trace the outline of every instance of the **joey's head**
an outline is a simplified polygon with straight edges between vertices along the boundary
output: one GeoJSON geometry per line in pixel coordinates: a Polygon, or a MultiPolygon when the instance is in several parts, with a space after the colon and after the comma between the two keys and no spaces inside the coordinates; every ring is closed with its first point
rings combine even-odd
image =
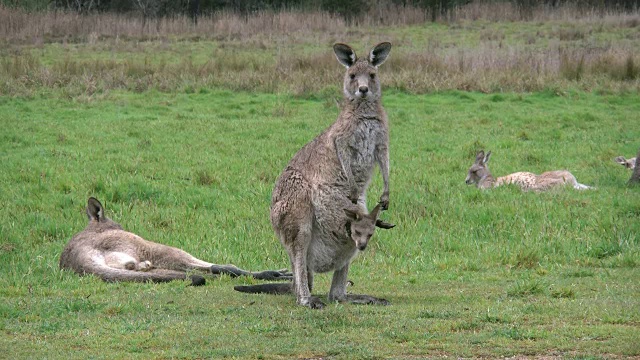
{"type": "Polygon", "coordinates": [[[615,161],[626,168],[630,169],[634,169],[636,165],[637,161],[636,158],[627,159],[623,156],[619,156],[614,159],[614,161],[615,161]]]}
{"type": "Polygon", "coordinates": [[[396,226],[378,219],[378,216],[382,206],[379,204],[368,214],[364,214],[360,212],[355,212],[348,209],[343,209],[349,220],[347,224],[347,228],[351,238],[354,242],[356,247],[361,251],[365,250],[370,239],[373,235],[376,226],[385,229],[390,229],[396,226]]]}
{"type": "Polygon", "coordinates": [[[484,151],[480,150],[477,154],[474,164],[469,168],[467,176],[465,182],[467,185],[476,184],[477,187],[483,187],[483,181],[492,176],[486,164],[490,160],[491,150],[485,155],[484,151]]]}
{"type": "Polygon", "coordinates": [[[340,43],[336,43],[333,47],[336,56],[339,62],[347,68],[344,80],[343,92],[346,98],[351,101],[357,100],[374,102],[380,99],[381,95],[381,89],[380,82],[378,78],[378,66],[385,62],[391,50],[391,43],[387,42],[383,42],[374,47],[366,58],[359,59],[356,55],[355,51],[348,45],[340,43]]]}
{"type": "Polygon", "coordinates": [[[122,227],[117,223],[108,218],[104,214],[104,210],[102,205],[96,198],[90,197],[88,200],[86,211],[89,221],[89,226],[92,226],[103,231],[106,230],[116,229],[117,230],[122,230],[122,227]]]}

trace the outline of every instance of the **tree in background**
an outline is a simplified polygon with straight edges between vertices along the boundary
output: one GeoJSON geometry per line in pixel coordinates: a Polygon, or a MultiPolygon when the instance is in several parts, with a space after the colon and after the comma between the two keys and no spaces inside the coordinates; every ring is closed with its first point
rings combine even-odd
{"type": "Polygon", "coordinates": [[[511,3],[517,8],[521,18],[525,20],[531,18],[536,8],[543,6],[552,8],[567,5],[591,10],[595,9],[621,11],[636,10],[640,8],[640,0],[350,0],[346,1],[342,0],[0,0],[0,4],[7,7],[19,7],[29,11],[37,11],[57,9],[82,13],[98,12],[137,13],[146,18],[187,15],[197,22],[198,15],[224,11],[229,11],[245,15],[259,11],[306,10],[322,10],[341,15],[349,22],[357,19],[371,10],[378,10],[382,12],[395,6],[410,6],[424,10],[432,21],[445,18],[458,7],[471,3],[511,3]]]}

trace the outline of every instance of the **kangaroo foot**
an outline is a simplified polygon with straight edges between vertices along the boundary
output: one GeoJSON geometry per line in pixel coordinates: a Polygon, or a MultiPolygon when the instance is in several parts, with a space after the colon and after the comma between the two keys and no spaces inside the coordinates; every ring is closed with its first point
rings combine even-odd
{"type": "Polygon", "coordinates": [[[318,297],[312,296],[310,296],[306,298],[302,298],[298,300],[298,304],[308,307],[312,309],[321,309],[325,307],[325,305],[318,297]]]}
{"type": "Polygon", "coordinates": [[[260,280],[267,280],[271,281],[273,280],[284,281],[293,279],[293,274],[286,269],[280,270],[268,270],[257,272],[252,273],[253,278],[260,280]]]}
{"type": "Polygon", "coordinates": [[[212,265],[210,269],[211,273],[215,275],[226,274],[232,277],[236,277],[244,275],[249,275],[249,273],[247,272],[232,266],[218,265],[212,265]]]}
{"type": "Polygon", "coordinates": [[[391,304],[388,300],[367,295],[352,294],[348,294],[341,298],[335,299],[340,302],[348,302],[354,304],[379,305],[386,306],[391,304]]]}

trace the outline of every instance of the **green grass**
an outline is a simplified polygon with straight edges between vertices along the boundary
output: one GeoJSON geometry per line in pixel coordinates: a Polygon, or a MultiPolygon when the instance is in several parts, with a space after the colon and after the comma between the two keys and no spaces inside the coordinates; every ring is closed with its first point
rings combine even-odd
{"type": "MultiPolygon", "coordinates": [[[[369,248],[355,260],[350,275],[352,291],[384,297],[393,303],[389,308],[332,304],[320,312],[298,307],[293,296],[249,296],[232,291],[233,285],[253,281],[223,277],[197,289],[180,282],[165,284],[110,284],[58,270],[58,256],[69,238],[87,224],[84,209],[88,196],[100,198],[112,220],[148,239],[182,248],[201,258],[255,270],[288,267],[288,260],[269,224],[269,203],[273,182],[294,153],[333,121],[338,113],[330,97],[319,95],[305,99],[284,94],[239,93],[204,88],[185,93],[111,92],[95,98],[68,99],[59,91],[26,98],[0,98],[0,205],[0,352],[16,358],[260,358],[267,359],[325,357],[338,359],[405,358],[446,356],[489,357],[548,355],[574,357],[640,356],[638,279],[640,262],[638,189],[625,186],[629,173],[611,160],[618,155],[632,156],[637,149],[638,96],[549,91],[529,94],[452,92],[416,95],[387,90],[384,100],[391,123],[391,204],[383,219],[399,225],[391,231],[378,231],[369,248]],[[506,187],[483,192],[463,184],[466,172],[479,148],[493,151],[490,167],[495,176],[522,170],[537,172],[567,168],[583,183],[599,188],[595,191],[563,190],[537,194],[506,187]]],[[[330,275],[318,275],[315,292],[323,296],[329,291],[330,275]]],[[[369,195],[372,206],[382,192],[381,179],[377,173],[369,195]]]]}

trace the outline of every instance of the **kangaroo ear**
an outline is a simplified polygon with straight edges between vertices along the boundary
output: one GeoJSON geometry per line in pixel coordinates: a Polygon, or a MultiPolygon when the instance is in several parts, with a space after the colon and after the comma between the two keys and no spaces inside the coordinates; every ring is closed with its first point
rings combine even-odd
{"type": "Polygon", "coordinates": [[[485,156],[483,160],[484,165],[485,164],[489,161],[491,153],[491,151],[489,151],[485,156]]]}
{"type": "Polygon", "coordinates": [[[348,218],[355,221],[360,220],[362,216],[361,215],[360,213],[347,209],[343,209],[343,210],[348,218]]]}
{"type": "Polygon", "coordinates": [[[94,220],[99,221],[104,218],[103,208],[101,203],[95,198],[91,196],[88,200],[88,203],[86,211],[88,216],[89,220],[94,220]]]}
{"type": "Polygon", "coordinates": [[[481,150],[476,154],[475,163],[478,164],[482,164],[483,161],[485,156],[484,151],[485,150],[481,150]]]}
{"type": "Polygon", "coordinates": [[[377,67],[386,61],[391,49],[391,43],[387,42],[382,42],[374,47],[371,51],[369,55],[369,61],[373,66],[377,67]]]}
{"type": "Polygon", "coordinates": [[[338,61],[344,66],[348,68],[352,66],[356,62],[357,58],[355,51],[348,45],[341,43],[336,43],[333,47],[336,56],[338,61]]]}
{"type": "Polygon", "coordinates": [[[375,226],[384,229],[390,229],[396,226],[395,224],[388,223],[382,220],[378,220],[380,219],[376,220],[375,226]]]}
{"type": "Polygon", "coordinates": [[[377,219],[380,211],[381,209],[381,205],[379,202],[370,213],[370,215],[369,213],[370,218],[377,219]]]}

